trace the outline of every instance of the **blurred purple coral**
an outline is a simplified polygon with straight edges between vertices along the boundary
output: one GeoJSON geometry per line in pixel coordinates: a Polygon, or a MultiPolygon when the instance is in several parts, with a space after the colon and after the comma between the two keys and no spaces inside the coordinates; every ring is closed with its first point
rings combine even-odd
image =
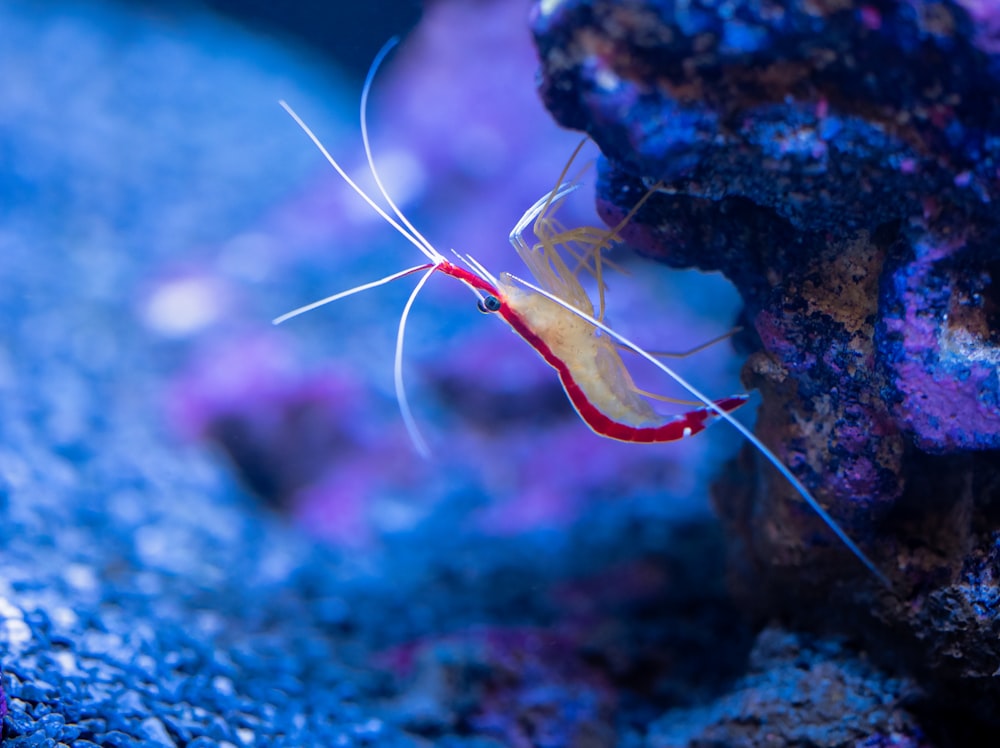
{"type": "Polygon", "coordinates": [[[907,704],[919,691],[910,680],[887,677],[863,657],[852,654],[844,641],[821,640],[771,627],[760,633],[748,658],[748,672],[729,685],[713,704],[672,711],[651,726],[648,745],[658,748],[711,745],[755,746],[804,745],[831,748],[837,746],[919,748],[931,748],[935,745],[923,733],[916,717],[908,711],[907,704]]]}
{"type": "Polygon", "coordinates": [[[358,497],[368,494],[394,467],[403,472],[409,457],[405,449],[399,458],[389,456],[393,450],[365,416],[364,388],[350,372],[334,368],[307,374],[295,356],[273,335],[216,344],[173,385],[170,408],[174,424],[183,435],[214,441],[227,453],[243,480],[256,493],[273,505],[292,509],[304,500],[314,506],[317,491],[330,498],[328,509],[340,519],[327,518],[320,526],[333,529],[335,537],[346,539],[343,527],[358,529],[358,497]],[[352,466],[370,452],[378,454],[382,470],[347,470],[354,478],[345,482],[342,466],[352,466]]]}

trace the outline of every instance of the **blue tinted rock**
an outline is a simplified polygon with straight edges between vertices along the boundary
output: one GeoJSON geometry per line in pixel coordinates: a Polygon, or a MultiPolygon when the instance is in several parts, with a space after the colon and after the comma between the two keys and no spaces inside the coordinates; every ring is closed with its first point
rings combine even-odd
{"type": "Polygon", "coordinates": [[[892,580],[897,594],[888,596],[803,505],[800,495],[754,458],[735,463],[715,490],[715,503],[732,539],[734,586],[746,606],[868,636],[868,642],[904,670],[916,662],[931,673],[922,684],[943,701],[995,726],[1000,690],[992,675],[1000,664],[1000,620],[990,614],[998,591],[995,497],[1000,474],[1000,321],[995,311],[1000,272],[1000,168],[1000,18],[995,4],[951,0],[930,4],[853,2],[710,2],[566,0],[536,3],[532,21],[542,67],[540,91],[558,121],[588,133],[603,151],[597,206],[607,222],[614,226],[652,185],[662,185],[621,233],[638,251],[674,266],[723,272],[739,289],[743,302],[744,381],[763,394],[755,431],[892,580]]]}

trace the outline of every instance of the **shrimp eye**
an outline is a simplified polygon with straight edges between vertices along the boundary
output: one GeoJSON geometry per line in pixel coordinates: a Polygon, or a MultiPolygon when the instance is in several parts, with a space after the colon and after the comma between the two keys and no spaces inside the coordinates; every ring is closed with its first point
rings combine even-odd
{"type": "Polygon", "coordinates": [[[496,296],[490,295],[486,295],[483,299],[477,302],[477,305],[480,311],[484,313],[491,313],[499,311],[501,307],[501,302],[496,296]]]}

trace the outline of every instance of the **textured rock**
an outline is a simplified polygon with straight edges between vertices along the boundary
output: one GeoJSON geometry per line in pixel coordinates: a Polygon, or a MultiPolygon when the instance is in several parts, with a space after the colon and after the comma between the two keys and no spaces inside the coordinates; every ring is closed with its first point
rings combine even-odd
{"type": "Polygon", "coordinates": [[[764,394],[756,430],[893,580],[902,598],[874,596],[858,565],[831,539],[787,484],[749,455],[716,491],[716,502],[734,540],[734,574],[750,605],[804,611],[813,621],[866,621],[869,610],[894,633],[895,655],[933,673],[931,682],[974,699],[982,716],[992,716],[1000,690],[982,676],[1000,667],[1000,624],[989,612],[997,593],[995,497],[1000,476],[995,450],[1000,446],[1000,345],[995,311],[1000,235],[994,202],[1000,197],[1000,105],[995,10],[983,3],[701,2],[570,0],[537,4],[533,23],[542,62],[541,94],[560,123],[587,131],[604,152],[598,206],[611,224],[653,184],[663,185],[624,233],[640,251],[675,266],[723,271],[745,299],[745,381],[764,394]]]}
{"type": "Polygon", "coordinates": [[[843,641],[816,639],[770,627],[760,634],[750,654],[747,671],[733,686],[731,690],[707,706],[674,711],[652,726],[648,745],[652,748],[670,748],[695,745],[757,746],[806,745],[828,748],[847,745],[868,747],[895,746],[902,748],[924,748],[933,745],[905,706],[918,694],[913,682],[886,677],[878,668],[850,651],[843,641]]]}

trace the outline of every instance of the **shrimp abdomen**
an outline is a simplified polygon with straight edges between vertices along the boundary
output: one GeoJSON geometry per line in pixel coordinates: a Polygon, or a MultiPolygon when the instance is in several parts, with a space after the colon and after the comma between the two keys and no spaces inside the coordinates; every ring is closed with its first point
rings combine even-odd
{"type": "MultiPolygon", "coordinates": [[[[529,344],[557,373],[571,403],[584,422],[598,435],[621,441],[637,443],[659,443],[675,441],[700,433],[719,415],[713,408],[705,407],[672,417],[659,416],[646,402],[612,378],[618,367],[610,366],[602,359],[619,354],[592,326],[544,297],[507,284],[501,275],[501,289],[504,293],[500,313],[513,330],[529,344]]],[[[731,412],[748,401],[745,394],[714,401],[724,412],[731,412]]]]}

